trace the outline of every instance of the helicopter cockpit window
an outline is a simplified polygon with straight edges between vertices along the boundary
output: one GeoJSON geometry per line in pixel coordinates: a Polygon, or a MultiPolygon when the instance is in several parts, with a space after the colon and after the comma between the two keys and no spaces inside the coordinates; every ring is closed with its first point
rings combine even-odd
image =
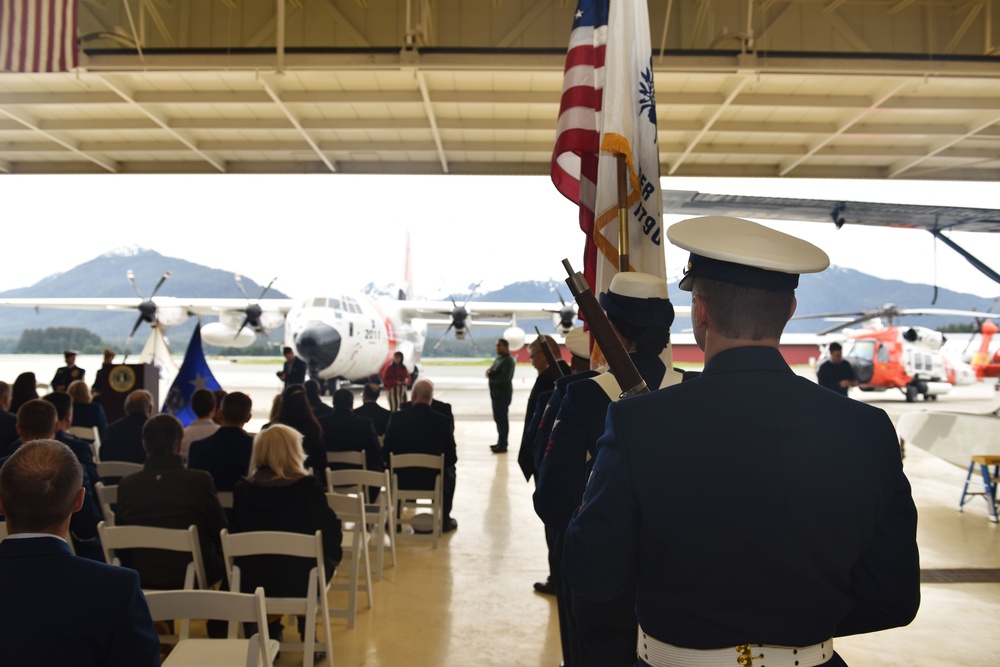
{"type": "Polygon", "coordinates": [[[854,341],[853,345],[844,356],[852,357],[868,361],[872,361],[875,353],[875,341],[854,341]]]}
{"type": "Polygon", "coordinates": [[[881,363],[889,363],[889,352],[886,346],[883,345],[878,348],[877,355],[877,361],[881,363]]]}

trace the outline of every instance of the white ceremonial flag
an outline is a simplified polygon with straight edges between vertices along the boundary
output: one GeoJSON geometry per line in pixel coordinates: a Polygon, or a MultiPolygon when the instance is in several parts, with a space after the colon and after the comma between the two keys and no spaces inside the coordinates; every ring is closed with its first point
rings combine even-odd
{"type": "Polygon", "coordinates": [[[611,0],[609,11],[602,112],[601,145],[598,172],[594,241],[598,250],[597,257],[595,294],[605,291],[618,270],[617,155],[624,154],[628,167],[628,200],[629,259],[631,269],[665,278],[664,234],[662,227],[662,204],[650,35],[646,0],[611,0]]]}

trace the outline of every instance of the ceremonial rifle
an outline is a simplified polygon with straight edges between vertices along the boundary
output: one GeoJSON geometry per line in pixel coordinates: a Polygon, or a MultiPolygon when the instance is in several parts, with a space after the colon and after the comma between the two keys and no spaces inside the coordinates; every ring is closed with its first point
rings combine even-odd
{"type": "Polygon", "coordinates": [[[632,361],[582,273],[573,271],[568,259],[563,259],[562,263],[569,276],[566,282],[587,322],[591,332],[604,355],[609,367],[622,391],[619,398],[626,398],[650,391],[632,361]]]}
{"type": "Polygon", "coordinates": [[[556,378],[561,377],[565,375],[554,354],[548,345],[546,340],[536,325],[535,330],[538,337],[539,345],[547,361],[549,368],[553,369],[556,378]]]}

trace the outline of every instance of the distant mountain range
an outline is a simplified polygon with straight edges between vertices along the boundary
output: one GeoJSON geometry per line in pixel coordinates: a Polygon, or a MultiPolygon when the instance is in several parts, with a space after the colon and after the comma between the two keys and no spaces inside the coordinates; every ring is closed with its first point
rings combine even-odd
{"type": "MultiPolygon", "coordinates": [[[[215,269],[139,248],[129,248],[105,254],[62,273],[52,275],[29,287],[0,292],[0,297],[42,298],[47,297],[135,297],[125,273],[131,269],[143,294],[148,297],[160,276],[169,269],[172,273],[157,296],[235,298],[241,297],[231,272],[215,269]]],[[[802,276],[797,292],[798,314],[851,311],[876,307],[891,303],[904,307],[931,307],[933,286],[881,279],[850,269],[833,267],[822,273],[802,276]]],[[[123,341],[135,320],[137,314],[46,309],[0,308],[0,339],[17,340],[24,329],[63,326],[86,328],[109,342],[123,341]]],[[[550,281],[518,281],[496,290],[473,294],[473,301],[558,302],[560,298],[571,299],[565,283],[550,281]]],[[[939,288],[935,307],[989,311],[993,300],[939,288]]],[[[934,328],[957,322],[958,317],[912,317],[908,323],[934,328]]],[[[817,331],[830,324],[818,320],[792,321],[787,330],[791,332],[817,331]]],[[[376,297],[395,298],[399,291],[399,285],[369,285],[363,291],[376,297]]],[[[690,306],[690,295],[672,283],[668,289],[676,306],[690,306]]],[[[187,341],[194,326],[194,320],[170,330],[173,341],[187,341]]],[[[255,299],[263,287],[248,278],[242,278],[246,291],[255,299]]],[[[682,331],[691,326],[688,319],[679,317],[673,330],[682,331]]],[[[281,291],[271,289],[266,298],[288,298],[281,291]]],[[[451,295],[460,305],[470,295],[466,292],[451,295]]],[[[278,344],[282,339],[282,331],[271,332],[270,340],[278,344]]],[[[551,331],[551,323],[540,320],[539,325],[543,332],[551,331]]],[[[518,322],[527,331],[532,331],[535,321],[518,322]]],[[[429,348],[439,337],[432,332],[427,343],[429,348]]]]}

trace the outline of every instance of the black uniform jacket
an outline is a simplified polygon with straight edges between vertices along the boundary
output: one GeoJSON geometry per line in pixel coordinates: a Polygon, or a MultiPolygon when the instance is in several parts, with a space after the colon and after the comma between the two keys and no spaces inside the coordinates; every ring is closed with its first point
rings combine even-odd
{"type": "Polygon", "coordinates": [[[574,593],[595,600],[609,599],[637,580],[636,612],[641,627],[654,638],[684,647],[706,649],[749,643],[806,646],[829,638],[904,625],[913,619],[919,604],[919,569],[916,539],[916,511],[903,470],[894,426],[882,410],[838,396],[793,373],[776,348],[742,346],[711,357],[700,378],[612,404],[584,500],[567,529],[564,565],[574,593]]]}
{"type": "MultiPolygon", "coordinates": [[[[454,467],[457,461],[456,445],[448,417],[433,410],[430,405],[419,403],[410,408],[396,412],[390,421],[385,437],[383,453],[385,464],[388,469],[391,454],[408,454],[415,453],[436,455],[445,454],[445,467],[454,467]]],[[[400,487],[411,489],[432,489],[434,485],[435,472],[427,470],[405,470],[399,472],[400,487]]]]}
{"type": "Polygon", "coordinates": [[[125,461],[139,463],[144,463],[146,458],[145,452],[142,446],[142,430],[147,418],[145,414],[132,414],[124,417],[110,424],[106,430],[106,436],[102,437],[102,441],[99,454],[102,461],[125,461]]]}
{"type": "MultiPolygon", "coordinates": [[[[319,421],[323,429],[323,438],[326,452],[340,452],[353,451],[365,453],[366,469],[373,471],[383,471],[383,466],[380,448],[374,427],[370,419],[360,416],[349,410],[343,409],[335,409],[319,421]]],[[[328,464],[331,469],[341,469],[353,467],[345,464],[328,464]]]]}
{"type": "MultiPolygon", "coordinates": [[[[327,579],[333,576],[335,567],[342,559],[341,538],[341,523],[327,503],[323,487],[319,481],[311,475],[292,480],[275,478],[269,470],[258,471],[254,479],[239,481],[234,492],[233,532],[264,531],[279,531],[312,534],[317,530],[322,530],[323,553],[327,579]]],[[[241,592],[251,592],[261,585],[268,597],[301,597],[306,595],[310,570],[315,566],[315,559],[309,559],[276,555],[262,555],[235,559],[241,570],[241,592]]]]}

